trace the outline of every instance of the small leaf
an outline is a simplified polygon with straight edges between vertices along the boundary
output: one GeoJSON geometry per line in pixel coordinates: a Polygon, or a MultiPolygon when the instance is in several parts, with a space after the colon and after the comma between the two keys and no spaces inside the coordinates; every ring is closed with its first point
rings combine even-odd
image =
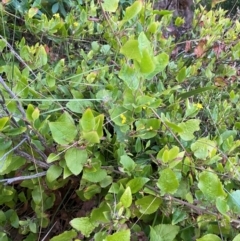
{"type": "Polygon", "coordinates": [[[179,184],[176,174],[170,169],[167,168],[167,169],[162,170],[159,174],[160,176],[158,180],[157,185],[160,189],[163,195],[166,193],[174,194],[177,191],[179,184]]]}
{"type": "Polygon", "coordinates": [[[202,173],[200,173],[198,186],[199,188],[203,193],[206,198],[212,201],[212,200],[216,200],[219,197],[224,198],[226,197],[226,193],[224,192],[222,184],[216,174],[211,172],[211,170],[207,171],[203,171],[202,173]]]}
{"type": "Polygon", "coordinates": [[[162,202],[162,200],[160,198],[150,195],[146,196],[142,197],[144,198],[138,199],[135,203],[137,207],[138,207],[140,212],[145,215],[151,214],[155,212],[158,210],[162,202]]]}
{"type": "Polygon", "coordinates": [[[82,178],[91,182],[95,183],[100,182],[106,178],[107,177],[107,173],[106,170],[100,169],[97,170],[92,172],[88,172],[84,171],[83,174],[82,178]]]}
{"type": "Polygon", "coordinates": [[[205,235],[199,239],[196,239],[196,241],[221,241],[221,240],[217,235],[213,234],[208,234],[206,235],[205,235]]]}
{"type": "Polygon", "coordinates": [[[0,119],[0,131],[2,131],[7,123],[9,119],[9,117],[3,117],[1,118],[0,119]]]}
{"type": "Polygon", "coordinates": [[[105,240],[108,241],[130,241],[130,230],[128,229],[126,230],[119,231],[115,233],[112,235],[107,236],[105,240]]]}
{"type": "Polygon", "coordinates": [[[67,166],[71,172],[75,175],[76,175],[80,174],[83,168],[83,165],[87,162],[88,156],[88,155],[86,150],[81,150],[77,148],[71,148],[67,150],[65,154],[65,158],[67,166]]]}
{"type": "Polygon", "coordinates": [[[103,136],[103,126],[104,116],[105,115],[101,114],[95,117],[95,122],[96,124],[95,129],[97,133],[99,138],[102,138],[103,136]]]}
{"type": "Polygon", "coordinates": [[[126,185],[126,186],[131,188],[131,191],[133,194],[136,193],[143,188],[143,186],[150,180],[147,178],[141,177],[137,177],[129,181],[126,185]]]}
{"type": "Polygon", "coordinates": [[[132,195],[130,187],[127,187],[122,195],[120,199],[120,201],[125,208],[127,208],[131,206],[132,202],[132,195]]]}
{"type": "Polygon", "coordinates": [[[80,218],[74,218],[74,219],[70,221],[70,225],[78,231],[81,232],[84,236],[89,237],[91,233],[92,233],[95,228],[94,224],[89,220],[91,219],[87,217],[84,217],[80,218]]]}
{"type": "Polygon", "coordinates": [[[179,83],[180,81],[180,83],[184,81],[186,77],[186,66],[184,66],[179,72],[176,78],[179,83]]]}
{"type": "Polygon", "coordinates": [[[131,172],[135,169],[136,165],[136,164],[129,156],[125,155],[121,156],[120,162],[123,166],[124,169],[130,172],[131,172]]]}
{"type": "Polygon", "coordinates": [[[82,137],[90,143],[92,144],[96,143],[100,143],[99,135],[98,135],[97,131],[87,131],[89,132],[84,132],[82,133],[82,137]]]}
{"type": "Polygon", "coordinates": [[[53,4],[52,7],[52,13],[54,14],[58,12],[59,8],[59,2],[57,2],[53,4]]]}
{"type": "Polygon", "coordinates": [[[46,177],[49,182],[53,182],[54,181],[60,176],[62,172],[62,168],[59,166],[55,165],[51,165],[49,169],[47,171],[46,177]]]}
{"type": "Polygon", "coordinates": [[[83,114],[83,115],[80,121],[80,124],[83,130],[83,131],[88,132],[94,130],[95,126],[95,119],[93,114],[90,108],[88,108],[83,114]]]}

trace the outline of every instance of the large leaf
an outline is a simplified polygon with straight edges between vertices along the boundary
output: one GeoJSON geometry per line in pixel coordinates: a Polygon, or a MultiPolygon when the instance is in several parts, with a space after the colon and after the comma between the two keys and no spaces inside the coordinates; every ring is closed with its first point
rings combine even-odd
{"type": "Polygon", "coordinates": [[[49,122],[49,126],[54,140],[59,144],[63,145],[67,145],[73,141],[77,134],[77,129],[71,116],[66,112],[65,112],[54,122],[49,122]]]}
{"type": "Polygon", "coordinates": [[[198,186],[199,188],[203,193],[206,198],[210,200],[215,200],[219,197],[224,198],[226,197],[226,193],[224,192],[222,184],[219,179],[217,175],[210,170],[208,171],[204,171],[200,174],[199,179],[198,186]]]}
{"type": "Polygon", "coordinates": [[[133,179],[128,182],[126,186],[131,188],[131,192],[134,193],[135,193],[142,189],[145,183],[146,183],[150,180],[148,178],[142,177],[137,177],[133,179]]]}
{"type": "Polygon", "coordinates": [[[130,241],[130,230],[128,229],[126,230],[119,231],[115,233],[112,235],[107,236],[105,240],[108,241],[130,241]]]}
{"type": "Polygon", "coordinates": [[[127,58],[137,60],[139,63],[141,60],[141,58],[142,56],[139,50],[138,43],[138,41],[137,40],[133,40],[131,39],[127,41],[122,47],[120,51],[120,53],[124,54],[127,58]]]}
{"type": "Polygon", "coordinates": [[[189,120],[185,122],[181,123],[178,125],[183,131],[178,133],[183,140],[188,141],[192,140],[194,137],[193,133],[199,130],[200,128],[199,129],[200,120],[195,119],[189,120]]]}
{"type": "Polygon", "coordinates": [[[191,149],[194,153],[194,156],[200,159],[205,160],[210,154],[213,150],[217,148],[215,142],[210,140],[207,138],[202,138],[200,139],[199,139],[194,143],[191,145],[191,149]]]}
{"type": "Polygon", "coordinates": [[[131,6],[126,8],[125,17],[124,15],[123,22],[124,22],[129,20],[133,18],[141,11],[143,4],[142,0],[138,0],[134,2],[131,6]]]}
{"type": "Polygon", "coordinates": [[[65,154],[65,158],[68,169],[75,175],[76,175],[80,174],[83,168],[83,165],[87,162],[88,156],[87,152],[86,150],[82,150],[74,147],[67,150],[65,154]]]}
{"type": "Polygon", "coordinates": [[[162,194],[168,193],[172,194],[176,192],[178,188],[179,184],[179,182],[176,175],[171,169],[168,168],[163,170],[159,173],[160,176],[158,180],[157,185],[160,189],[162,194]]]}
{"type": "Polygon", "coordinates": [[[161,225],[154,226],[156,227],[151,227],[150,236],[150,241],[173,241],[176,236],[177,235],[179,231],[179,227],[175,225],[159,224],[161,225]]]}
{"type": "Polygon", "coordinates": [[[140,212],[145,215],[154,213],[158,208],[159,210],[160,204],[161,206],[162,201],[159,197],[151,196],[153,195],[150,195],[146,196],[142,197],[144,198],[138,199],[135,203],[137,207],[138,207],[140,212]]]}
{"type": "Polygon", "coordinates": [[[70,225],[78,231],[80,231],[84,236],[89,237],[90,235],[93,231],[95,229],[95,225],[89,220],[91,219],[87,217],[84,217],[80,218],[74,218],[74,219],[70,221],[70,225]]]}

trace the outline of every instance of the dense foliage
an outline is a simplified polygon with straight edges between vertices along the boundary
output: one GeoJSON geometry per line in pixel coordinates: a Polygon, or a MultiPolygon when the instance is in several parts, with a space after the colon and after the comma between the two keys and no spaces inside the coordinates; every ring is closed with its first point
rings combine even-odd
{"type": "MultiPolygon", "coordinates": [[[[140,0],[129,2],[114,0],[106,0],[102,3],[91,1],[33,1],[3,1],[0,6],[1,15],[0,44],[1,55],[0,60],[0,111],[0,241],[19,240],[31,241],[36,240],[66,241],[75,240],[117,241],[142,240],[159,241],[189,240],[208,241],[230,240],[239,241],[240,187],[239,146],[240,115],[239,92],[240,68],[240,25],[237,14],[232,18],[226,17],[226,12],[220,8],[208,11],[200,5],[196,10],[192,30],[178,37],[167,32],[173,12],[153,10],[151,3],[144,3],[140,0]]],[[[178,18],[174,21],[177,26],[183,24],[183,20],[178,18]]]]}

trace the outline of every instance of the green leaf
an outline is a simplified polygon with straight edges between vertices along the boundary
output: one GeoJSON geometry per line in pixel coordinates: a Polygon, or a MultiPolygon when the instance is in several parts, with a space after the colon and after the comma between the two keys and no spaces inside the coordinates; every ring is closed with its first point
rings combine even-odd
{"type": "Polygon", "coordinates": [[[99,115],[95,117],[95,122],[96,124],[95,129],[97,132],[99,138],[102,138],[103,136],[103,127],[104,115],[102,114],[99,115]]]}
{"type": "Polygon", "coordinates": [[[130,241],[130,230],[128,229],[126,230],[119,231],[115,233],[112,235],[107,236],[105,240],[108,241],[130,241]]]}
{"type": "Polygon", "coordinates": [[[188,218],[188,213],[185,211],[177,208],[173,210],[172,223],[171,221],[172,225],[178,224],[177,223],[181,222],[187,218],[188,218]]]}
{"type": "Polygon", "coordinates": [[[47,159],[47,163],[51,163],[55,161],[60,159],[60,156],[58,152],[58,154],[54,153],[50,153],[50,154],[47,159]]]}
{"type": "Polygon", "coordinates": [[[66,231],[50,239],[50,241],[73,241],[71,240],[77,237],[77,232],[73,230],[69,230],[71,231],[66,231]]]}
{"type": "Polygon", "coordinates": [[[53,139],[59,144],[63,145],[67,145],[73,141],[74,141],[78,131],[71,116],[66,112],[63,113],[58,119],[57,121],[53,122],[49,122],[49,126],[52,133],[53,139]]]}
{"type": "Polygon", "coordinates": [[[236,190],[229,194],[227,201],[227,203],[229,206],[229,207],[234,213],[239,214],[240,214],[240,190],[236,190]]]}
{"type": "Polygon", "coordinates": [[[182,82],[185,80],[186,76],[186,66],[184,66],[179,72],[176,77],[177,81],[181,83],[182,82]]]}
{"type": "Polygon", "coordinates": [[[84,217],[80,218],[74,218],[74,219],[70,221],[70,225],[75,229],[83,234],[84,236],[89,237],[92,232],[93,232],[95,228],[94,224],[89,220],[91,219],[87,217],[84,217]]]}
{"type": "Polygon", "coordinates": [[[169,63],[169,55],[164,52],[162,52],[162,53],[158,55],[153,58],[155,64],[155,68],[153,72],[152,72],[147,75],[147,79],[151,79],[156,75],[161,72],[166,68],[169,63]]]}
{"type": "Polygon", "coordinates": [[[213,150],[217,148],[215,142],[210,140],[207,138],[202,138],[200,139],[199,139],[194,143],[191,145],[191,149],[194,153],[194,156],[200,159],[205,160],[210,154],[213,150]]]}
{"type": "Polygon", "coordinates": [[[1,232],[0,230],[0,240],[3,241],[9,241],[9,240],[6,233],[5,232],[1,232]]]}
{"type": "Polygon", "coordinates": [[[120,53],[122,53],[126,57],[130,59],[137,60],[139,63],[141,60],[142,56],[139,49],[138,45],[138,41],[137,40],[133,40],[131,39],[127,41],[122,47],[120,51],[120,53]]]}
{"type": "Polygon", "coordinates": [[[149,179],[144,177],[137,177],[129,181],[126,185],[126,187],[130,187],[131,189],[131,191],[133,194],[138,192],[138,191],[142,189],[145,184],[146,183],[150,180],[149,179]]]}
{"type": "Polygon", "coordinates": [[[155,67],[155,64],[153,60],[153,56],[151,54],[150,55],[148,50],[143,50],[142,54],[142,58],[140,64],[140,69],[142,73],[147,74],[148,74],[154,71],[155,67]]]}
{"type": "Polygon", "coordinates": [[[208,234],[206,235],[205,235],[199,239],[196,239],[196,241],[221,241],[221,240],[217,235],[213,234],[208,234]]]}
{"type": "Polygon", "coordinates": [[[62,168],[59,166],[55,165],[51,165],[49,169],[47,171],[46,177],[48,181],[48,182],[52,182],[56,180],[61,174],[62,172],[62,168]]]}
{"type": "Polygon", "coordinates": [[[127,64],[123,64],[120,71],[118,75],[120,79],[122,79],[126,85],[127,85],[129,89],[133,90],[133,91],[138,89],[139,87],[140,82],[139,81],[139,77],[138,70],[135,69],[135,65],[130,66],[127,64]]]}
{"type": "Polygon", "coordinates": [[[41,47],[40,45],[36,53],[35,60],[36,65],[35,68],[39,68],[47,64],[47,60],[48,60],[47,54],[45,50],[44,46],[41,45],[41,47]]]}
{"type": "Polygon", "coordinates": [[[9,119],[9,117],[3,117],[1,118],[0,119],[0,130],[1,132],[4,128],[9,119]]]}
{"type": "Polygon", "coordinates": [[[142,198],[137,200],[135,203],[141,213],[145,215],[151,214],[157,211],[158,210],[162,202],[162,199],[159,198],[151,195],[147,195],[149,196],[145,196],[142,198]]]}
{"type": "Polygon", "coordinates": [[[180,137],[184,140],[187,141],[189,141],[193,139],[194,137],[193,133],[196,131],[197,131],[201,128],[199,128],[200,120],[194,119],[190,119],[192,120],[189,120],[183,123],[181,123],[178,125],[182,130],[182,132],[179,132],[180,137]]]}
{"type": "Polygon", "coordinates": [[[75,101],[70,101],[66,104],[67,108],[69,108],[72,112],[79,113],[83,113],[87,108],[88,107],[93,107],[93,105],[92,101],[90,101],[82,99],[83,100],[75,101]]]}
{"type": "Polygon", "coordinates": [[[119,0],[104,0],[102,4],[102,6],[105,11],[112,12],[116,12],[116,11],[118,7],[119,0]]]}
{"type": "Polygon", "coordinates": [[[122,195],[120,199],[120,201],[125,208],[127,208],[131,206],[132,202],[132,195],[130,187],[127,187],[122,195]]]}
{"type": "Polygon", "coordinates": [[[99,143],[100,143],[100,139],[98,134],[97,131],[87,131],[89,132],[84,132],[82,133],[82,137],[90,143],[92,144],[99,143]]]}
{"type": "Polygon", "coordinates": [[[189,91],[185,93],[179,94],[177,97],[183,100],[193,96],[196,96],[200,94],[201,93],[211,90],[216,89],[216,87],[214,86],[210,86],[206,87],[198,88],[197,89],[189,91]]]}
{"type": "Polygon", "coordinates": [[[18,128],[14,128],[6,131],[5,133],[9,136],[14,136],[22,134],[22,133],[26,132],[27,128],[25,127],[20,127],[18,128]]]}
{"type": "Polygon", "coordinates": [[[164,195],[166,193],[174,194],[177,190],[179,185],[179,182],[176,175],[172,170],[167,168],[168,169],[161,170],[159,174],[160,176],[158,180],[157,185],[160,189],[162,194],[164,195]]]}
{"type": "Polygon", "coordinates": [[[173,131],[180,133],[183,132],[183,129],[174,123],[167,121],[163,122],[173,131]]]}
{"type": "Polygon", "coordinates": [[[71,148],[67,150],[65,154],[65,158],[68,169],[75,175],[76,175],[80,174],[83,168],[83,165],[87,162],[88,156],[88,155],[86,150],[82,150],[77,148],[71,148]]]}
{"type": "Polygon", "coordinates": [[[80,121],[80,124],[84,132],[88,132],[94,130],[95,126],[95,119],[91,109],[89,107],[83,114],[83,115],[80,121]]]}
{"type": "Polygon", "coordinates": [[[93,172],[88,172],[84,171],[83,173],[83,177],[82,178],[91,182],[95,183],[100,182],[106,178],[107,177],[107,173],[106,170],[100,169],[97,170],[93,172]]]}
{"type": "Polygon", "coordinates": [[[206,198],[210,200],[215,200],[219,197],[224,198],[226,197],[226,193],[224,192],[222,184],[216,174],[211,172],[211,170],[207,171],[203,171],[201,174],[200,172],[198,186],[199,188],[203,193],[206,198]]]}
{"type": "Polygon", "coordinates": [[[59,9],[59,2],[57,2],[53,4],[52,7],[52,12],[53,14],[57,13],[57,12],[59,9]]]}
{"type": "Polygon", "coordinates": [[[35,186],[33,190],[32,191],[32,196],[34,203],[38,205],[41,204],[42,198],[42,191],[40,187],[39,186],[35,186]]]}
{"type": "Polygon", "coordinates": [[[142,0],[138,0],[134,2],[131,6],[126,8],[126,10],[123,20],[123,22],[128,21],[133,18],[141,11],[143,4],[142,0]]]}
{"type": "Polygon", "coordinates": [[[120,162],[123,166],[124,169],[130,172],[131,172],[135,169],[136,165],[136,164],[129,156],[125,155],[121,156],[120,162]]]}
{"type": "Polygon", "coordinates": [[[232,241],[240,241],[240,234],[237,235],[237,237],[236,235],[232,241]]]}
{"type": "Polygon", "coordinates": [[[150,241],[173,241],[178,233],[179,231],[179,227],[174,225],[162,224],[152,227],[149,228],[151,228],[150,233],[150,241]]]}
{"type": "Polygon", "coordinates": [[[229,206],[227,204],[227,200],[221,198],[217,198],[216,201],[216,206],[219,212],[224,215],[227,215],[227,213],[229,210],[229,206]]]}

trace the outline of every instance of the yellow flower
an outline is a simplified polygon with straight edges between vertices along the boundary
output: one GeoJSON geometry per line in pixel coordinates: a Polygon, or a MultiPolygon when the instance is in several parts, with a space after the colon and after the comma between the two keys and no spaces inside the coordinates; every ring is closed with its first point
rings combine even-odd
{"type": "Polygon", "coordinates": [[[59,13],[57,13],[53,15],[55,18],[60,18],[60,17],[59,13]]]}
{"type": "Polygon", "coordinates": [[[149,130],[153,130],[153,127],[151,126],[150,125],[149,130]]]}
{"type": "Polygon", "coordinates": [[[202,109],[203,108],[202,104],[198,103],[197,104],[193,104],[199,109],[202,109]]]}
{"type": "Polygon", "coordinates": [[[78,27],[79,23],[78,22],[74,22],[73,25],[76,27],[78,27]]]}
{"type": "Polygon", "coordinates": [[[120,116],[121,120],[122,119],[121,123],[124,124],[126,123],[126,118],[122,113],[120,116]]]}

